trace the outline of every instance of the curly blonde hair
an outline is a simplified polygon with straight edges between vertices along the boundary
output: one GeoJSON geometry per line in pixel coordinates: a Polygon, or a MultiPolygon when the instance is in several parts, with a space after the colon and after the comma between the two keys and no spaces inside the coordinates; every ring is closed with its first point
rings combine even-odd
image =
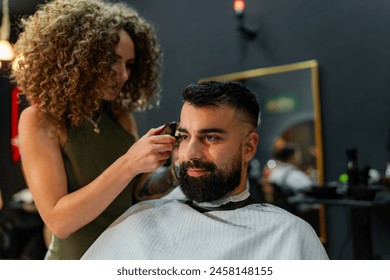
{"type": "Polygon", "coordinates": [[[29,102],[37,104],[43,112],[50,113],[56,118],[74,126],[80,125],[84,115],[91,116],[101,108],[102,88],[107,82],[107,78],[113,79],[115,73],[111,68],[115,60],[115,47],[119,41],[119,30],[124,29],[134,41],[136,60],[132,67],[130,76],[116,100],[109,105],[111,113],[117,116],[125,110],[144,110],[158,104],[160,96],[160,76],[162,56],[153,26],[139,15],[136,11],[122,3],[110,3],[99,0],[55,0],[39,6],[35,14],[20,20],[22,30],[15,45],[16,57],[20,58],[12,74],[13,80],[23,91],[29,102]]]}

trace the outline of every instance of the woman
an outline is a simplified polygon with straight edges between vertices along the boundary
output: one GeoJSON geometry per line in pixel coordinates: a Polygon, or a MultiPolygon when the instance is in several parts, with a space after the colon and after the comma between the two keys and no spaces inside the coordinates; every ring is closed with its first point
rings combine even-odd
{"type": "Polygon", "coordinates": [[[148,108],[158,102],[161,55],[153,27],[133,10],[121,3],[110,4],[99,0],[55,0],[42,5],[32,16],[21,21],[23,30],[15,45],[16,54],[20,59],[13,73],[14,80],[23,91],[31,105],[22,112],[19,124],[19,138],[22,163],[25,178],[42,219],[53,235],[46,259],[79,259],[104,229],[132,204],[133,189],[143,176],[164,164],[169,157],[175,141],[174,137],[167,135],[158,135],[161,128],[151,130],[139,139],[135,120],[131,112],[148,108]]]}

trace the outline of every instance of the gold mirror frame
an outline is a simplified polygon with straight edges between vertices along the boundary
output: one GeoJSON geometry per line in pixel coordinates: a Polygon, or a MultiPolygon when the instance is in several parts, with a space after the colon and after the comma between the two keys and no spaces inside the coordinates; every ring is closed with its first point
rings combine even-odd
{"type": "MultiPolygon", "coordinates": [[[[217,81],[241,81],[263,76],[286,73],[291,71],[310,70],[311,78],[311,88],[313,101],[314,115],[314,140],[317,150],[316,163],[316,167],[318,171],[318,185],[321,186],[324,184],[324,172],[323,155],[322,132],[321,111],[319,93],[319,79],[318,62],[315,60],[309,60],[300,62],[270,67],[261,68],[239,72],[232,73],[198,79],[198,82],[208,81],[212,80],[217,81]]],[[[326,243],[326,230],[325,211],[324,206],[321,206],[319,212],[319,237],[322,243],[326,243]]]]}

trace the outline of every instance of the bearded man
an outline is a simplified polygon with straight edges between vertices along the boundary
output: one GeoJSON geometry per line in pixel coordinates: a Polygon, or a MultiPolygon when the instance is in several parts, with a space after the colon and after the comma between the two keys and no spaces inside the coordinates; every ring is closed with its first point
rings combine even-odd
{"type": "Polygon", "coordinates": [[[252,203],[247,182],[248,163],[255,156],[259,138],[257,131],[259,115],[259,104],[255,94],[242,84],[234,82],[219,82],[211,81],[187,86],[183,93],[184,101],[180,115],[178,161],[178,178],[180,186],[161,198],[141,202],[130,208],[102,234],[84,255],[83,259],[261,259],[329,259],[315,232],[308,223],[284,210],[273,205],[252,203]]]}

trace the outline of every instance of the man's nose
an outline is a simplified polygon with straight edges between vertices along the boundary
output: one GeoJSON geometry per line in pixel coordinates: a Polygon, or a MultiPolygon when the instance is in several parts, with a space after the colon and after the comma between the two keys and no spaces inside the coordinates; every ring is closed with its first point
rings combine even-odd
{"type": "Polygon", "coordinates": [[[203,155],[203,147],[201,142],[196,139],[193,138],[185,144],[183,148],[182,145],[184,143],[181,143],[180,149],[183,149],[184,155],[184,160],[187,161],[198,159],[196,160],[202,159],[203,155]]]}

